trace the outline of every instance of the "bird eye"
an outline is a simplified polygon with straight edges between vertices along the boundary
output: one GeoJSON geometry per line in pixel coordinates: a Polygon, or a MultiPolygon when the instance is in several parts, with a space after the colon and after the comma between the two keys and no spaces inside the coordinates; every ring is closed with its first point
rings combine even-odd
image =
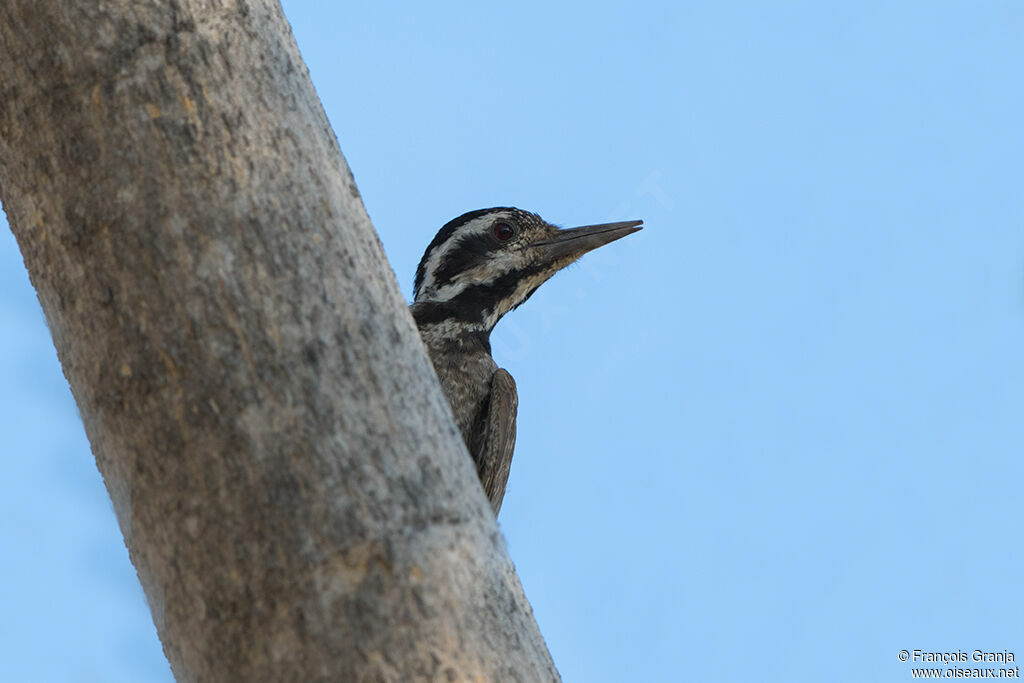
{"type": "Polygon", "coordinates": [[[493,225],[492,232],[497,241],[504,242],[508,241],[514,237],[516,233],[515,229],[508,223],[500,222],[493,225]]]}

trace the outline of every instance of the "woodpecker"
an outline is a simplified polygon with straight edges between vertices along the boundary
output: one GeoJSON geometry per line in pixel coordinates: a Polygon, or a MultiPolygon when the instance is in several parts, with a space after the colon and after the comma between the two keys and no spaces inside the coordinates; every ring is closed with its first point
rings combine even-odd
{"type": "Polygon", "coordinates": [[[514,379],[492,359],[489,335],[501,317],[527,300],[545,281],[589,251],[640,230],[641,220],[559,229],[536,214],[510,207],[498,207],[467,212],[444,225],[428,246],[414,276],[414,302],[409,306],[468,450],[473,458],[482,484],[496,516],[503,501],[515,440],[518,399],[514,379]]]}

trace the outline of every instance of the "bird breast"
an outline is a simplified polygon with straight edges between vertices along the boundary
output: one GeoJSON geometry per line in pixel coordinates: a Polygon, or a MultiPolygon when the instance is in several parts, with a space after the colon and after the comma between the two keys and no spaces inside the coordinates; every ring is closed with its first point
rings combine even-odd
{"type": "Polygon", "coordinates": [[[463,438],[469,448],[474,442],[475,433],[481,424],[489,396],[492,378],[498,367],[491,356],[482,349],[468,352],[464,349],[453,345],[445,345],[436,347],[428,346],[432,362],[463,438]]]}

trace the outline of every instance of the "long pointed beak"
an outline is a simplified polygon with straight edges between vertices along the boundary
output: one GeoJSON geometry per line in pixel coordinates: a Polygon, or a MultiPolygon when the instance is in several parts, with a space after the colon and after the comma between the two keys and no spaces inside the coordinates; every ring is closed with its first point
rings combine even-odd
{"type": "Polygon", "coordinates": [[[621,222],[593,225],[560,230],[550,238],[543,241],[534,243],[530,247],[540,249],[543,259],[551,262],[560,261],[566,258],[573,260],[592,250],[640,230],[643,220],[634,220],[621,222]]]}

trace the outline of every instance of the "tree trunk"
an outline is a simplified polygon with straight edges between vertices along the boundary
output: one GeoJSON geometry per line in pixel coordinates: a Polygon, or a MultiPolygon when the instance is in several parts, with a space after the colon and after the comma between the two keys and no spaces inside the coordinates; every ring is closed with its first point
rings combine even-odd
{"type": "Polygon", "coordinates": [[[558,679],[453,419],[276,0],[5,0],[0,6],[0,191],[173,671],[180,681],[547,680],[558,679]]]}

